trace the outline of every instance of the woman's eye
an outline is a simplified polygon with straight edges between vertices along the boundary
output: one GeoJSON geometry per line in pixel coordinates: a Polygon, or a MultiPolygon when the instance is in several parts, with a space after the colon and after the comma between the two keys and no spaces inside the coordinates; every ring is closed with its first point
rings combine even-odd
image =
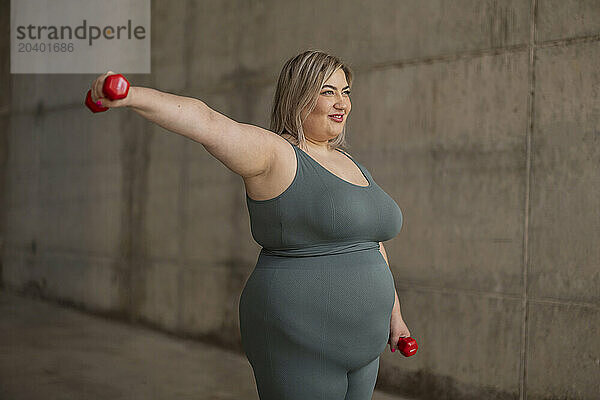
{"type": "MultiPolygon", "coordinates": [[[[333,93],[333,91],[329,90],[324,92],[321,94],[326,94],[333,93]]],[[[349,91],[344,92],[345,94],[350,95],[351,92],[349,91]]]]}

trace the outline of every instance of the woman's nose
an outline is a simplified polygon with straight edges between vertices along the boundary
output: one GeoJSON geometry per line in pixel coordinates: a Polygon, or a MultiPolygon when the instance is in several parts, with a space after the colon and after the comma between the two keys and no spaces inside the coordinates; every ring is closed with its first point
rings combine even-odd
{"type": "Polygon", "coordinates": [[[336,102],[335,108],[342,110],[346,110],[348,109],[348,105],[342,100],[337,103],[336,102]]]}
{"type": "Polygon", "coordinates": [[[341,96],[338,96],[336,100],[336,106],[339,107],[347,107],[347,102],[345,98],[341,96]]]}
{"type": "Polygon", "coordinates": [[[345,110],[349,109],[350,103],[349,105],[350,100],[347,98],[346,98],[340,94],[339,93],[336,97],[336,101],[334,107],[338,109],[342,109],[345,110]]]}

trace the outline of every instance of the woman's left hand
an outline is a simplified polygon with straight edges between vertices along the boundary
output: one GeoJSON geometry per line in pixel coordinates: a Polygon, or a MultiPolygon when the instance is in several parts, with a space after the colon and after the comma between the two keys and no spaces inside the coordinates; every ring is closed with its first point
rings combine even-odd
{"type": "Polygon", "coordinates": [[[389,346],[390,344],[390,349],[393,353],[398,347],[398,342],[401,337],[410,337],[410,332],[408,328],[403,320],[400,312],[398,308],[394,307],[391,317],[390,322],[390,335],[388,341],[389,346]]]}

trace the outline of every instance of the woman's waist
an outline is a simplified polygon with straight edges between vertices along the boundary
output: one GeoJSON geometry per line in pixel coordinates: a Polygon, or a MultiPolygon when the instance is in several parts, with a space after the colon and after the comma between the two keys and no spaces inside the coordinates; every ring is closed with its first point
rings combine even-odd
{"type": "Polygon", "coordinates": [[[259,268],[321,268],[329,266],[332,267],[350,267],[353,265],[362,266],[371,264],[386,263],[379,249],[379,242],[373,241],[362,241],[364,242],[328,243],[293,248],[281,249],[268,249],[263,247],[260,251],[256,267],[259,268]]]}
{"type": "Polygon", "coordinates": [[[379,249],[379,242],[375,241],[355,240],[353,241],[339,241],[311,244],[303,244],[278,248],[270,248],[264,247],[261,249],[261,253],[274,256],[289,257],[311,257],[343,254],[372,249],[379,249]]]}

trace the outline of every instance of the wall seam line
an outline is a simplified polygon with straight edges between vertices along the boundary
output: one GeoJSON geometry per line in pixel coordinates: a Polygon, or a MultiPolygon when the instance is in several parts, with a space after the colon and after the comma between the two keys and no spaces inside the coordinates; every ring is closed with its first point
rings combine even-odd
{"type": "Polygon", "coordinates": [[[527,400],[527,371],[528,337],[529,333],[528,324],[529,317],[528,312],[529,301],[528,296],[529,244],[529,235],[530,217],[531,197],[532,157],[531,142],[533,133],[535,104],[535,68],[537,5],[537,0],[531,0],[530,11],[529,63],[528,80],[528,122],[526,130],[526,163],[525,186],[525,202],[524,217],[522,279],[523,284],[522,291],[521,350],[520,348],[519,379],[519,400],[527,400]]]}

